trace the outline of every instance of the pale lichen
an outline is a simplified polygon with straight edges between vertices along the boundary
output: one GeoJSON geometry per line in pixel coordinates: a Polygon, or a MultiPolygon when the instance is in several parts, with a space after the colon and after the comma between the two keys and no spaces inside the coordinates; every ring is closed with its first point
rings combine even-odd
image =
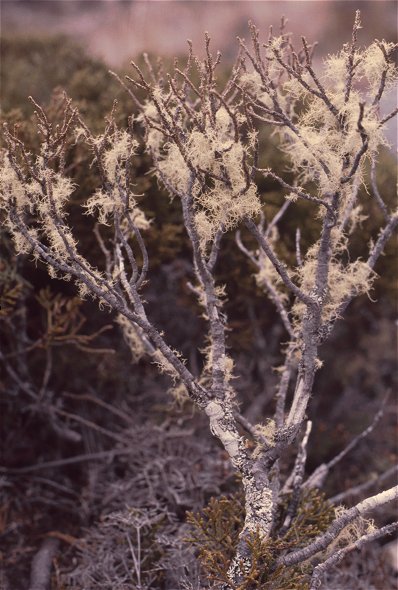
{"type": "MultiPolygon", "coordinates": [[[[372,288],[376,275],[366,262],[359,259],[344,263],[341,254],[347,250],[347,239],[336,230],[332,238],[332,246],[333,255],[328,266],[327,286],[322,307],[322,321],[326,323],[336,318],[341,304],[352,295],[368,294],[372,288]]],[[[315,243],[308,251],[301,267],[296,269],[295,274],[302,290],[307,294],[311,294],[315,286],[317,273],[319,250],[319,243],[315,243]]],[[[301,302],[296,302],[292,310],[297,323],[305,316],[305,305],[301,302]]]]}
{"type": "Polygon", "coordinates": [[[133,362],[138,362],[147,352],[142,331],[138,326],[134,324],[124,316],[119,313],[116,318],[116,321],[122,330],[123,335],[124,339],[130,350],[132,357],[133,362]]]}

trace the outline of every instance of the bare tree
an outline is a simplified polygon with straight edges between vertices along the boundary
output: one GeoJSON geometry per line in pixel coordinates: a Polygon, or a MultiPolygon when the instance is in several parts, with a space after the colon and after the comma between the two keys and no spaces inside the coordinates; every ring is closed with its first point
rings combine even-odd
{"type": "MultiPolygon", "coordinates": [[[[128,129],[118,129],[112,112],[102,135],[95,137],[66,97],[63,126],[53,127],[42,108],[34,102],[38,128],[42,138],[40,153],[31,155],[15,132],[5,128],[8,151],[4,153],[0,180],[2,209],[6,211],[6,223],[19,253],[29,253],[46,264],[51,275],[75,281],[82,297],[89,295],[117,313],[117,318],[135,355],[147,354],[208,417],[211,432],[220,440],[242,481],[245,498],[245,519],[235,557],[229,566],[227,587],[238,589],[251,569],[251,537],[257,535],[264,540],[275,534],[276,515],[282,497],[289,493],[290,500],[280,532],[288,530],[296,515],[300,493],[305,486],[320,486],[334,462],[322,466],[305,482],[305,465],[311,425],[306,416],[316,372],[321,365],[317,352],[355,295],[369,292],[376,277],[374,267],[398,223],[398,214],[389,210],[376,186],[376,165],[386,123],[398,112],[383,114],[379,105],[384,92],[397,80],[392,58],[395,44],[377,40],[364,51],[356,46],[360,20],[357,12],[351,43],[326,60],[321,75],[312,66],[313,47],[303,37],[301,49],[295,50],[282,24],[280,36],[270,33],[267,41],[261,44],[258,29],[250,24],[251,46],[241,39],[238,57],[229,78],[220,88],[215,75],[222,55],[212,55],[206,34],[204,60],[197,58],[190,43],[187,63],[181,68],[177,62],[169,75],[146,59],[146,72],[133,62],[135,77],[120,81],[130,95],[139,115],[130,117],[128,129]],[[206,359],[201,376],[196,378],[179,351],[173,350],[149,318],[143,296],[149,265],[144,235],[151,228],[134,195],[131,160],[141,145],[135,127],[144,128],[144,149],[150,154],[158,181],[181,205],[183,222],[191,243],[195,284],[188,282],[208,325],[206,359]],[[216,266],[224,233],[237,229],[236,244],[252,262],[259,283],[275,306],[285,330],[285,360],[276,395],[275,413],[264,426],[249,423],[240,413],[231,379],[234,375],[233,361],[227,354],[227,319],[223,308],[224,290],[216,281],[216,266]],[[67,220],[66,207],[75,187],[65,171],[66,143],[70,133],[90,147],[103,184],[87,202],[85,211],[98,219],[94,232],[104,257],[103,267],[94,265],[80,251],[67,220]],[[319,236],[306,251],[302,251],[299,227],[296,233],[296,265],[289,264],[279,253],[278,224],[288,207],[300,208],[303,202],[311,204],[313,217],[319,220],[319,236]],[[348,253],[351,238],[361,231],[362,206],[357,199],[367,163],[371,166],[371,189],[385,221],[369,248],[367,260],[349,258],[348,253]],[[259,165],[259,128],[270,127],[290,163],[289,180],[259,165]],[[256,182],[261,175],[275,179],[287,193],[285,202],[273,219],[265,219],[256,182]],[[288,479],[281,476],[280,460],[294,443],[298,443],[295,463],[288,479]],[[113,236],[105,238],[100,225],[109,225],[113,236]],[[249,235],[256,249],[245,244],[249,235]]],[[[276,557],[274,567],[297,565],[315,556],[324,563],[313,570],[312,588],[318,587],[322,572],[353,548],[393,530],[395,526],[367,533],[331,554],[330,547],[342,531],[357,518],[398,497],[398,485],[366,499],[337,516],[326,532],[304,547],[276,557]]]]}

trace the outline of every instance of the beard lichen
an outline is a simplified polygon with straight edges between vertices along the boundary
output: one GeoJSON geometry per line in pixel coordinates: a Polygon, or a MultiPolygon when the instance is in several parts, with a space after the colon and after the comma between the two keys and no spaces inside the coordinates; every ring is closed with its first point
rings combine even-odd
{"type": "MultiPolygon", "coordinates": [[[[352,261],[343,262],[344,254],[347,254],[347,238],[337,231],[332,237],[332,245],[333,255],[329,263],[328,272],[327,286],[322,308],[322,322],[326,324],[338,317],[339,309],[346,299],[354,295],[369,294],[377,275],[366,262],[359,259],[352,261]]],[[[315,287],[316,275],[318,263],[319,241],[309,248],[302,265],[296,269],[295,275],[303,292],[310,294],[315,287]]],[[[301,302],[296,302],[293,307],[292,312],[295,322],[299,323],[304,316],[306,306],[301,302]]]]}

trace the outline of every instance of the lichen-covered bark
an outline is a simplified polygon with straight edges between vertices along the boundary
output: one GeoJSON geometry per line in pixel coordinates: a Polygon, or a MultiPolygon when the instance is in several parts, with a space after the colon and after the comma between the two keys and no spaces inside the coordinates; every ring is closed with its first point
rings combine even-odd
{"type": "Polygon", "coordinates": [[[248,454],[244,444],[244,439],[239,435],[234,417],[226,401],[211,400],[204,409],[209,418],[211,433],[218,438],[223,445],[229,456],[232,464],[241,475],[245,496],[245,521],[241,532],[236,555],[230,566],[229,575],[231,582],[236,583],[243,579],[251,564],[251,556],[247,541],[249,535],[256,532],[266,539],[269,535],[272,527],[274,508],[273,492],[267,472],[260,459],[254,460],[248,454]]]}

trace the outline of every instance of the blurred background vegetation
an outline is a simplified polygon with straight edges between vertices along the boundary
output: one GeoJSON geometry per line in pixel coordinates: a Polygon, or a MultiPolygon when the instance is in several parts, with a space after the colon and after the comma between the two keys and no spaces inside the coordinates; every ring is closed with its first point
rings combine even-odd
{"type": "MultiPolygon", "coordinates": [[[[50,532],[64,544],[53,582],[53,588],[134,588],[134,575],[122,586],[121,562],[132,560],[125,540],[119,538],[120,530],[139,524],[146,536],[147,571],[157,564],[159,568],[149,588],[176,588],[178,575],[194,581],[197,566],[183,544],[186,510],[199,510],[214,496],[235,492],[238,484],[221,449],[210,436],[205,421],[184,400],[169,400],[166,393],[170,385],[145,358],[135,365],[112,318],[88,302],[78,301],[72,285],[50,279],[45,269],[26,258],[15,258],[9,238],[0,228],[1,415],[0,532],[3,542],[0,554],[4,589],[16,588],[29,578],[30,561],[45,535],[50,532]],[[114,451],[105,461],[63,464],[65,458],[114,451]],[[43,470],[22,472],[24,467],[50,461],[60,462],[43,470]],[[117,515],[128,506],[135,512],[126,525],[117,515]],[[97,570],[90,559],[96,553],[97,570]],[[118,454],[126,445],[130,452],[118,454]]],[[[329,39],[340,31],[348,39],[354,8],[352,2],[242,2],[199,3],[193,3],[23,1],[2,3],[1,121],[19,125],[19,133],[33,151],[39,145],[29,95],[46,108],[55,123],[59,119],[61,91],[66,90],[92,130],[99,133],[116,97],[118,119],[122,124],[133,111],[130,99],[108,73],[109,63],[126,74],[125,58],[143,49],[168,56],[184,51],[180,38],[199,36],[213,15],[214,40],[224,48],[226,68],[231,55],[231,31],[244,35],[248,15],[256,17],[260,26],[271,15],[277,24],[280,11],[300,17],[293,26],[314,38],[327,21],[328,36],[322,35],[323,50],[334,51],[329,39]],[[237,6],[225,25],[222,17],[237,6]],[[180,32],[166,32],[178,22],[180,32]],[[120,38],[128,23],[134,29],[120,38]]],[[[310,414],[317,417],[310,447],[309,470],[331,457],[370,423],[386,391],[397,391],[396,354],[396,243],[390,243],[376,270],[380,275],[370,301],[364,296],[355,300],[320,353],[325,367],[318,375],[310,414]]],[[[138,194],[145,193],[141,205],[153,222],[147,237],[151,268],[146,295],[151,318],[163,330],[172,346],[182,351],[194,372],[200,372],[204,326],[185,281],[190,277],[190,248],[181,224],[178,204],[169,200],[150,174],[150,162],[143,147],[134,162],[138,194]]],[[[226,309],[230,324],[229,345],[239,378],[234,382],[245,413],[257,422],[264,421],[273,404],[275,369],[280,363],[280,341],[285,336],[272,306],[257,287],[251,267],[235,246],[233,234],[225,236],[217,272],[218,282],[228,285],[226,309]]],[[[397,460],[395,399],[390,399],[381,424],[327,482],[329,496],[363,480],[363,473],[380,473],[397,460]]],[[[93,261],[101,258],[87,217],[80,216],[80,206],[100,182],[83,147],[70,144],[68,169],[78,186],[68,215],[81,247],[93,261]]],[[[304,249],[313,239],[317,225],[304,209],[291,208],[280,227],[281,249],[293,259],[295,227],[301,226],[304,249]]],[[[361,2],[366,35],[391,38],[393,2],[361,2]]],[[[388,204],[395,202],[396,162],[390,150],[383,150],[378,173],[379,188],[388,204]]],[[[368,216],[352,253],[359,256],[380,225],[380,215],[365,190],[361,194],[368,216]]],[[[382,557],[373,554],[361,571],[349,562],[357,579],[370,579],[376,589],[384,590],[388,573],[382,557]]],[[[261,162],[284,174],[285,161],[266,131],[261,137],[261,162]]],[[[271,181],[258,181],[266,212],[271,214],[284,198],[278,186],[271,181]]]]}

